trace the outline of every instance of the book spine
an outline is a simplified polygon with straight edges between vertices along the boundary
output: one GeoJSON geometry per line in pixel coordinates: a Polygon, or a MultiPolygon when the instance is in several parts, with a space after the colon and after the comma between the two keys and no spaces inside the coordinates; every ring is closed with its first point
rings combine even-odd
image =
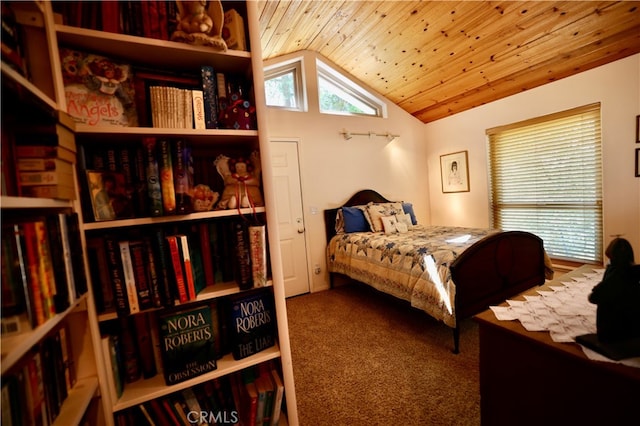
{"type": "Polygon", "coordinates": [[[18,183],[23,186],[42,185],[51,185],[56,184],[74,187],[74,179],[72,173],[66,173],[58,171],[42,171],[38,172],[18,172],[18,183]]]}
{"type": "Polygon", "coordinates": [[[169,255],[168,243],[162,230],[163,229],[154,229],[152,232],[152,243],[153,253],[155,257],[157,267],[159,282],[159,291],[163,306],[173,306],[174,302],[173,293],[171,289],[171,283],[170,276],[172,267],[169,255]]]}
{"type": "Polygon", "coordinates": [[[166,237],[168,252],[168,257],[172,266],[178,299],[180,303],[186,303],[189,299],[187,291],[181,259],[181,255],[178,240],[174,234],[166,237]]]}
{"type": "Polygon", "coordinates": [[[142,370],[142,374],[144,378],[150,378],[156,375],[157,373],[154,355],[153,340],[152,342],[149,317],[149,313],[142,313],[133,317],[137,347],[140,358],[140,363],[142,370]]]}
{"type": "Polygon", "coordinates": [[[40,263],[38,245],[38,238],[36,232],[36,226],[34,222],[25,222],[22,227],[24,234],[24,242],[26,249],[27,259],[29,271],[29,287],[32,298],[36,320],[34,326],[42,324],[49,318],[49,312],[47,308],[44,299],[46,295],[42,293],[42,287],[40,283],[40,263]]]}
{"type": "Polygon", "coordinates": [[[73,289],[73,270],[71,264],[71,257],[68,244],[68,238],[65,214],[61,213],[47,216],[47,228],[51,251],[52,263],[56,285],[56,294],[54,298],[54,303],[55,311],[59,313],[67,309],[71,303],[69,289],[73,289]]]}
{"type": "Polygon", "coordinates": [[[152,307],[152,295],[150,282],[148,275],[148,270],[149,266],[145,246],[143,240],[133,240],[129,242],[129,249],[133,270],[135,283],[140,310],[148,309],[152,307]]]}
{"type": "Polygon", "coordinates": [[[147,193],[148,195],[149,209],[148,211],[151,216],[160,216],[164,214],[163,203],[163,197],[158,158],[157,142],[155,138],[144,138],[143,143],[145,151],[147,193]]]}
{"type": "Polygon", "coordinates": [[[18,158],[16,163],[18,171],[56,171],[64,173],[73,173],[73,164],[66,161],[54,158],[18,158]]]}
{"type": "Polygon", "coordinates": [[[140,312],[140,308],[137,291],[135,277],[131,255],[129,241],[124,240],[119,242],[121,260],[125,285],[129,307],[129,313],[134,314],[140,312]]]}
{"type": "Polygon", "coordinates": [[[172,158],[175,196],[176,204],[175,211],[179,214],[185,214],[191,212],[191,197],[193,182],[193,167],[191,159],[190,148],[186,146],[184,139],[176,139],[172,145],[172,158]]]}
{"type": "Polygon", "coordinates": [[[107,387],[113,404],[119,399],[122,394],[122,389],[120,377],[119,365],[113,336],[109,335],[101,337],[101,347],[104,359],[110,361],[111,368],[106,377],[107,387]]]}
{"type": "Polygon", "coordinates": [[[212,66],[201,66],[201,80],[203,96],[205,125],[207,129],[213,129],[218,128],[218,98],[216,92],[216,74],[212,66]]]}
{"type": "Polygon", "coordinates": [[[194,278],[188,239],[186,235],[179,235],[178,238],[179,238],[178,242],[181,252],[181,257],[185,279],[188,300],[195,300],[196,296],[194,278]]]}
{"type": "Polygon", "coordinates": [[[211,247],[211,241],[209,231],[210,227],[210,223],[202,222],[197,225],[198,229],[201,254],[205,280],[206,285],[212,285],[215,281],[215,276],[213,264],[213,253],[211,247]]]}
{"type": "Polygon", "coordinates": [[[207,127],[205,119],[205,110],[204,95],[202,90],[191,90],[192,98],[193,121],[195,129],[206,129],[207,127]]]}
{"type": "MultiPolygon", "coordinates": [[[[83,255],[84,251],[84,248],[81,237],[81,233],[79,221],[79,215],[76,211],[66,214],[66,222],[69,247],[73,270],[74,281],[75,297],[79,297],[87,292],[88,290],[87,274],[83,255]]],[[[70,297],[74,300],[74,295],[70,297]]]]}
{"type": "Polygon", "coordinates": [[[31,327],[35,327],[38,323],[36,308],[35,303],[35,299],[30,287],[30,279],[31,271],[28,258],[28,254],[26,248],[26,238],[23,226],[19,224],[14,224],[8,232],[13,233],[10,237],[14,239],[15,247],[15,252],[19,277],[19,281],[22,287],[22,297],[24,300],[26,313],[31,327]]]}
{"type": "Polygon", "coordinates": [[[267,283],[267,273],[266,250],[266,226],[263,225],[259,226],[248,226],[250,250],[250,258],[252,271],[253,287],[264,287],[267,283]]]}
{"type": "Polygon", "coordinates": [[[111,285],[109,269],[107,261],[107,256],[104,242],[99,238],[87,238],[86,242],[87,250],[87,255],[90,267],[91,280],[93,287],[93,294],[97,312],[102,313],[115,307],[114,302],[113,289],[111,285]]]}
{"type": "Polygon", "coordinates": [[[151,296],[151,303],[152,307],[159,308],[163,306],[162,297],[160,287],[160,280],[157,262],[152,245],[151,240],[148,236],[143,237],[144,251],[146,257],[149,285],[151,296]]]}
{"type": "Polygon", "coordinates": [[[253,287],[252,276],[249,242],[248,239],[245,226],[241,221],[236,221],[232,223],[235,241],[236,267],[236,280],[241,290],[245,290],[253,287]]]}
{"type": "Polygon", "coordinates": [[[124,367],[124,378],[126,383],[131,383],[136,381],[140,378],[141,374],[139,355],[133,331],[134,329],[134,325],[131,321],[138,316],[119,317],[120,325],[120,338],[122,354],[122,359],[124,367]]]}
{"type": "Polygon", "coordinates": [[[66,149],[62,147],[43,145],[17,145],[15,148],[15,156],[20,159],[59,159],[73,164],[76,160],[76,156],[75,152],[66,149]]]}
{"type": "Polygon", "coordinates": [[[39,220],[35,222],[36,241],[38,253],[39,269],[39,280],[41,288],[41,292],[46,319],[53,317],[56,314],[54,300],[56,293],[56,287],[55,279],[51,257],[48,237],[44,221],[39,220]]]}
{"type": "Polygon", "coordinates": [[[107,256],[108,263],[116,306],[116,311],[120,314],[129,314],[129,305],[126,286],[124,279],[124,274],[122,269],[122,265],[120,251],[117,241],[112,236],[106,236],[104,240],[107,256]]]}
{"type": "Polygon", "coordinates": [[[159,148],[159,161],[160,181],[162,193],[163,209],[165,215],[174,214],[176,211],[176,203],[171,152],[171,144],[169,140],[165,139],[158,140],[159,148]]]}
{"type": "Polygon", "coordinates": [[[61,353],[64,369],[64,375],[65,377],[67,390],[71,390],[75,385],[77,381],[75,366],[72,356],[72,349],[70,340],[68,334],[68,324],[64,324],[59,328],[58,333],[60,341],[61,353]]]}
{"type": "Polygon", "coordinates": [[[147,186],[147,180],[145,168],[145,149],[139,145],[133,148],[133,165],[134,187],[134,210],[137,217],[143,217],[147,215],[147,206],[149,202],[147,186]]]}

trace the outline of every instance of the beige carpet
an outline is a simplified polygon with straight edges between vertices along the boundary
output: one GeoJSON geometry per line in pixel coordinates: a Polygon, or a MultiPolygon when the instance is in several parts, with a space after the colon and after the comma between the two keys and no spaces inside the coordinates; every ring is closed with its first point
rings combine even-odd
{"type": "Polygon", "coordinates": [[[301,426],[342,425],[480,425],[478,354],[478,325],[472,320],[462,321],[460,355],[453,354],[452,330],[421,312],[410,308],[406,303],[382,294],[367,286],[353,283],[329,290],[287,299],[287,305],[299,417],[301,426]]]}

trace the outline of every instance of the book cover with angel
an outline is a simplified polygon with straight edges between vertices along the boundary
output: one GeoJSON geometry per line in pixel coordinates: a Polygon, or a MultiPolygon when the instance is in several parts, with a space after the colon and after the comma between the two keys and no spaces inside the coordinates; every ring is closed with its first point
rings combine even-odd
{"type": "Polygon", "coordinates": [[[138,126],[138,121],[134,98],[133,76],[130,64],[119,63],[106,57],[61,47],[60,55],[68,114],[72,116],[76,122],[92,126],[138,126]]]}

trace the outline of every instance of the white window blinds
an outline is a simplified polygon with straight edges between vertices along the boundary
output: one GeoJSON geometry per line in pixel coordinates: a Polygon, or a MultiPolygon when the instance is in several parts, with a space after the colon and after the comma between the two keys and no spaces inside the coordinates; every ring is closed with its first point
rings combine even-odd
{"type": "Polygon", "coordinates": [[[601,149],[600,105],[599,103],[510,125],[487,130],[491,171],[490,177],[493,226],[506,230],[522,230],[532,232],[544,240],[545,248],[550,257],[568,260],[602,262],[602,172],[601,149]]]}

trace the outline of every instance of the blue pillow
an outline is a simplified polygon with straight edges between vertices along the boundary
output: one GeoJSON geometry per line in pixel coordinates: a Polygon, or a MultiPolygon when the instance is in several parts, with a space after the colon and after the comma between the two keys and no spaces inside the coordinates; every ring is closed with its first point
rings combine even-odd
{"type": "Polygon", "coordinates": [[[358,232],[365,232],[370,231],[370,226],[364,215],[364,211],[358,208],[354,207],[343,207],[344,231],[345,233],[358,232]]]}
{"type": "Polygon", "coordinates": [[[411,219],[413,225],[417,225],[417,220],[414,212],[412,203],[403,202],[402,205],[404,213],[408,213],[410,215],[411,219]]]}

